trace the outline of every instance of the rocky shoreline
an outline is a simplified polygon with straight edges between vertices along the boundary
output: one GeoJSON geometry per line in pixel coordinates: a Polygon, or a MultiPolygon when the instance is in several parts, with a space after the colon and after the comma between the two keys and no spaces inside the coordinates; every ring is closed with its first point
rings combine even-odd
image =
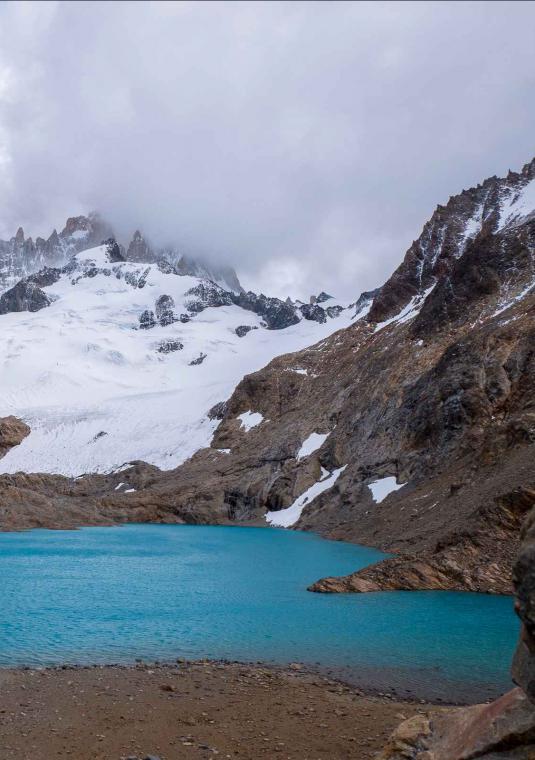
{"type": "Polygon", "coordinates": [[[3,760],[47,760],[51,758],[74,757],[78,760],[173,759],[179,757],[234,757],[255,760],[260,757],[356,759],[371,760],[386,742],[389,734],[401,718],[434,716],[448,708],[380,696],[368,696],[345,683],[306,671],[297,665],[284,668],[216,662],[180,662],[170,665],[140,663],[132,667],[106,666],[41,669],[0,670],[0,742],[3,760]]]}

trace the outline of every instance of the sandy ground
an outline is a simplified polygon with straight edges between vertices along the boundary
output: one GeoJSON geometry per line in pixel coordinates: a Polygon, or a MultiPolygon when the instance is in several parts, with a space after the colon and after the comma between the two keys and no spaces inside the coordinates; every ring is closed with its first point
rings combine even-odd
{"type": "Polygon", "coordinates": [[[71,757],[77,760],[109,760],[157,758],[164,760],[214,757],[252,759],[277,757],[304,760],[368,759],[374,757],[392,730],[402,719],[418,712],[434,712],[443,708],[416,703],[399,702],[383,696],[371,697],[341,683],[300,670],[298,665],[284,670],[235,664],[178,662],[176,666],[139,664],[134,667],[101,667],[34,670],[0,670],[0,760],[52,760],[71,757]]]}

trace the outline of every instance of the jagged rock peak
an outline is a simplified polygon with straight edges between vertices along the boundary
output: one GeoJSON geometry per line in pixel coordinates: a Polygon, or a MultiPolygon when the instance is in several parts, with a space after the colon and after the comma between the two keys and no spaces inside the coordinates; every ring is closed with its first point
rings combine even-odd
{"type": "Polygon", "coordinates": [[[429,221],[424,225],[421,235],[415,240],[407,251],[403,261],[379,291],[370,310],[368,318],[370,322],[381,322],[394,316],[415,297],[422,294],[442,278],[449,275],[456,261],[464,255],[473,240],[482,235],[495,234],[502,230],[511,229],[533,210],[535,203],[535,158],[518,172],[509,172],[506,178],[490,177],[480,184],[450,197],[446,205],[438,205],[429,221]]]}
{"type": "MultiPolygon", "coordinates": [[[[68,218],[64,227],[59,234],[55,228],[48,239],[39,236],[34,243],[31,238],[25,239],[23,229],[19,228],[15,236],[8,241],[0,241],[0,292],[10,288],[20,280],[47,266],[63,267],[75,253],[90,249],[115,239],[115,235],[109,224],[95,211],[87,215],[81,215],[68,218]]],[[[118,262],[124,258],[135,263],[156,263],[168,271],[211,280],[236,293],[244,292],[234,269],[224,265],[214,265],[180,254],[177,248],[169,247],[157,248],[147,241],[137,228],[126,251],[119,241],[113,254],[118,262]]]]}
{"type": "Polygon", "coordinates": [[[75,217],[71,217],[67,219],[65,226],[61,233],[61,236],[64,237],[71,235],[76,232],[87,232],[91,229],[91,225],[89,219],[84,216],[79,216],[75,217]]]}
{"type": "Polygon", "coordinates": [[[154,253],[148,245],[139,230],[136,230],[128,247],[126,256],[129,261],[140,262],[153,262],[155,259],[154,253]]]}

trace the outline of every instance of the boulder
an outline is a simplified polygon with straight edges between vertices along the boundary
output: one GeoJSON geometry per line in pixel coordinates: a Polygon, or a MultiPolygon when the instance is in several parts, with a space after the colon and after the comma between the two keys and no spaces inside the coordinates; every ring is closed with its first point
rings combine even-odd
{"type": "Polygon", "coordinates": [[[484,760],[532,760],[535,756],[535,712],[531,703],[521,689],[516,688],[491,703],[446,711],[431,720],[424,715],[418,715],[404,722],[396,729],[378,760],[468,760],[475,757],[484,760]]]}
{"type": "Polygon", "coordinates": [[[29,426],[21,420],[14,416],[0,418],[0,458],[4,456],[11,448],[20,444],[24,438],[28,436],[31,431],[29,426]]]}

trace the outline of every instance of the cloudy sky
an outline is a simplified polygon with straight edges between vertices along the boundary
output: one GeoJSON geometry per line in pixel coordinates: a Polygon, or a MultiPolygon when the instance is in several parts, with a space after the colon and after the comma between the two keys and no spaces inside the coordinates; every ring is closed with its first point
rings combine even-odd
{"type": "Polygon", "coordinates": [[[535,155],[535,4],[531,2],[304,3],[13,2],[0,5],[0,236],[9,238],[20,223],[32,234],[47,234],[69,215],[98,208],[124,237],[138,226],[157,243],[177,242],[182,248],[235,264],[246,286],[279,295],[305,296],[322,288],[347,298],[380,284],[395,267],[437,203],[489,176],[520,167],[535,155]]]}

